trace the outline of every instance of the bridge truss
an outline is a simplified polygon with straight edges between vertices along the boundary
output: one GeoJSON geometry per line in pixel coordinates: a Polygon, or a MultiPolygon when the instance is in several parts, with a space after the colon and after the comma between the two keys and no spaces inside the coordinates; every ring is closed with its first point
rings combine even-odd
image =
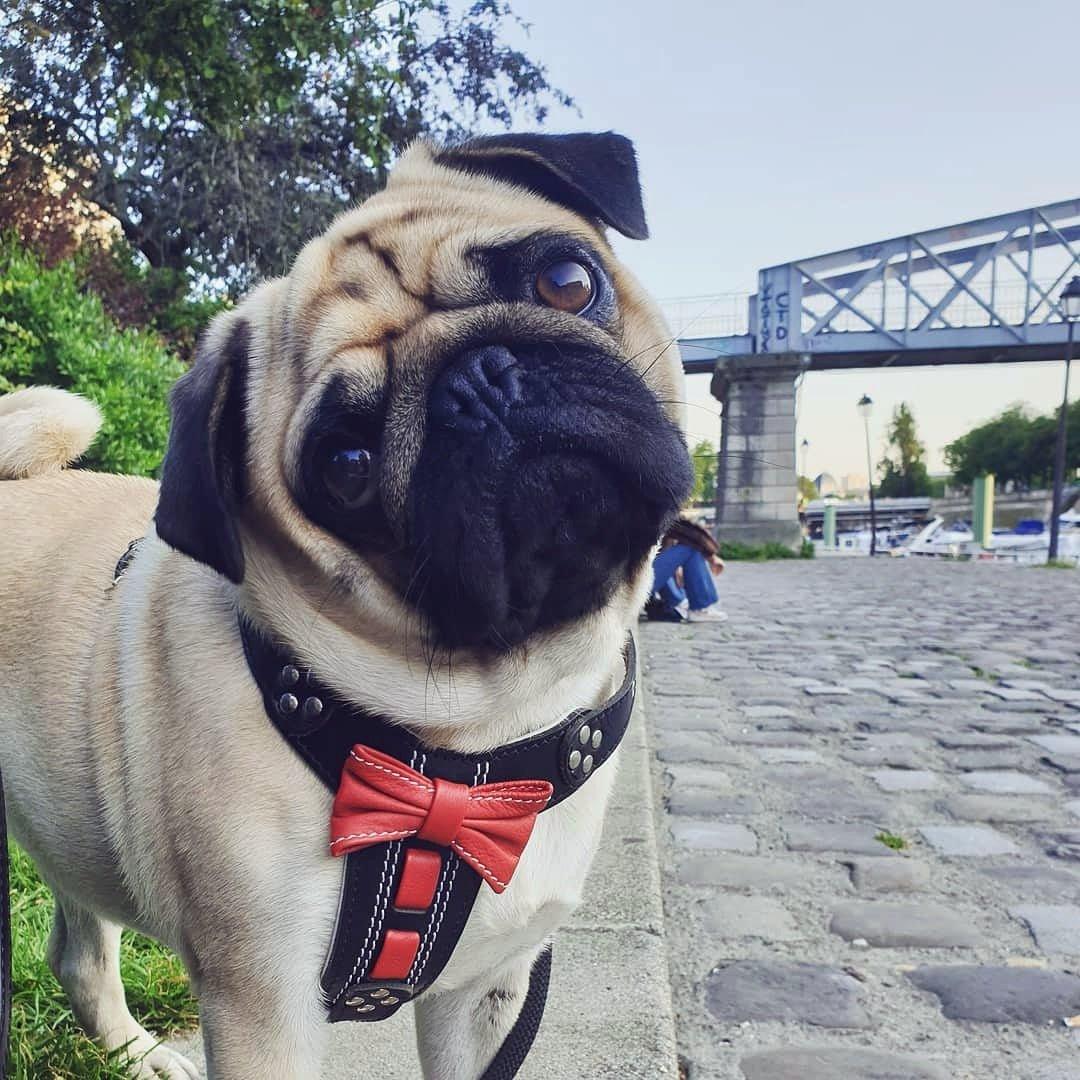
{"type": "MultiPolygon", "coordinates": [[[[905,365],[1003,362],[1060,358],[1066,334],[1058,297],[1069,276],[1080,273],[1080,198],[900,237],[760,270],[757,293],[747,299],[747,325],[713,337],[693,319],[679,339],[687,372],[710,372],[721,356],[760,354],[801,354],[811,369],[905,365]]],[[[680,332],[678,316],[672,329],[680,332]]]]}

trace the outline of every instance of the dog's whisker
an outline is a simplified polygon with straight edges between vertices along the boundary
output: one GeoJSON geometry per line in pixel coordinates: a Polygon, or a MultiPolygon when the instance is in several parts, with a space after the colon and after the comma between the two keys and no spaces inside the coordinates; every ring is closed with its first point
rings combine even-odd
{"type": "Polygon", "coordinates": [[[673,399],[657,398],[660,404],[680,405],[685,407],[698,409],[705,412],[716,419],[718,422],[722,422],[722,414],[720,410],[695,402],[678,399],[673,399]]]}

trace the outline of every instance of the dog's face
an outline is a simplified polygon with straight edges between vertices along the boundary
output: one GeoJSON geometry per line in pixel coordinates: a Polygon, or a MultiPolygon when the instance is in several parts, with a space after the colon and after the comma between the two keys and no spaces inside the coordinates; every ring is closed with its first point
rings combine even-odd
{"type": "Polygon", "coordinates": [[[407,627],[435,647],[500,654],[615,606],[625,614],[641,591],[651,547],[688,492],[692,471],[676,421],[682,394],[678,352],[655,308],[615,259],[600,222],[638,238],[646,235],[633,150],[620,136],[500,136],[444,150],[419,144],[403,157],[386,189],[343,217],[304,249],[288,277],[263,286],[210,329],[194,369],[177,385],[156,525],[162,539],[238,582],[268,560],[312,601],[331,590],[357,604],[358,633],[364,635],[372,594],[383,610],[378,625],[407,627]]]}

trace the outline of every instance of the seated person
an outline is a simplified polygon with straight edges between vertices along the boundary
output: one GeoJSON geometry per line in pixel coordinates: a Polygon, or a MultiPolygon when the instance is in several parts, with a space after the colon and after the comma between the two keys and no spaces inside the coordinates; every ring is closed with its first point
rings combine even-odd
{"type": "Polygon", "coordinates": [[[728,617],[718,606],[718,595],[713,578],[721,573],[724,567],[717,543],[706,529],[684,518],[678,518],[663,538],[660,550],[654,561],[654,578],[653,595],[646,607],[649,619],[663,621],[723,621],[728,617]]]}

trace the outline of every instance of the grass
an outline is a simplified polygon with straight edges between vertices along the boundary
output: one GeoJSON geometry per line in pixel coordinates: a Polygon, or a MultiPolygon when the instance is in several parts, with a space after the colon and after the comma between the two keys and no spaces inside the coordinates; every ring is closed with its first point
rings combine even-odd
{"type": "Polygon", "coordinates": [[[902,850],[907,848],[908,844],[907,840],[900,836],[884,830],[875,835],[875,840],[881,843],[892,850],[902,850]]]}
{"type": "Polygon", "coordinates": [[[1076,570],[1075,564],[1070,561],[1060,560],[1047,560],[1049,561],[1036,565],[1040,568],[1047,569],[1076,570]]]}
{"type": "Polygon", "coordinates": [[[779,559],[813,558],[815,548],[810,540],[804,540],[797,551],[782,543],[771,541],[759,544],[750,544],[737,541],[721,540],[719,544],[720,554],[724,560],[737,561],[763,561],[779,559]]]}
{"type": "MultiPolygon", "coordinates": [[[[11,843],[11,875],[13,1000],[9,1071],[10,1080],[129,1080],[117,1053],[108,1054],[87,1038],[75,1021],[64,993],[44,959],[53,913],[53,899],[26,854],[11,843]]],[[[121,968],[130,1009],[141,1024],[163,1037],[196,1026],[197,1006],[189,991],[187,977],[178,958],[160,944],[125,931],[121,951],[121,968]]]]}

